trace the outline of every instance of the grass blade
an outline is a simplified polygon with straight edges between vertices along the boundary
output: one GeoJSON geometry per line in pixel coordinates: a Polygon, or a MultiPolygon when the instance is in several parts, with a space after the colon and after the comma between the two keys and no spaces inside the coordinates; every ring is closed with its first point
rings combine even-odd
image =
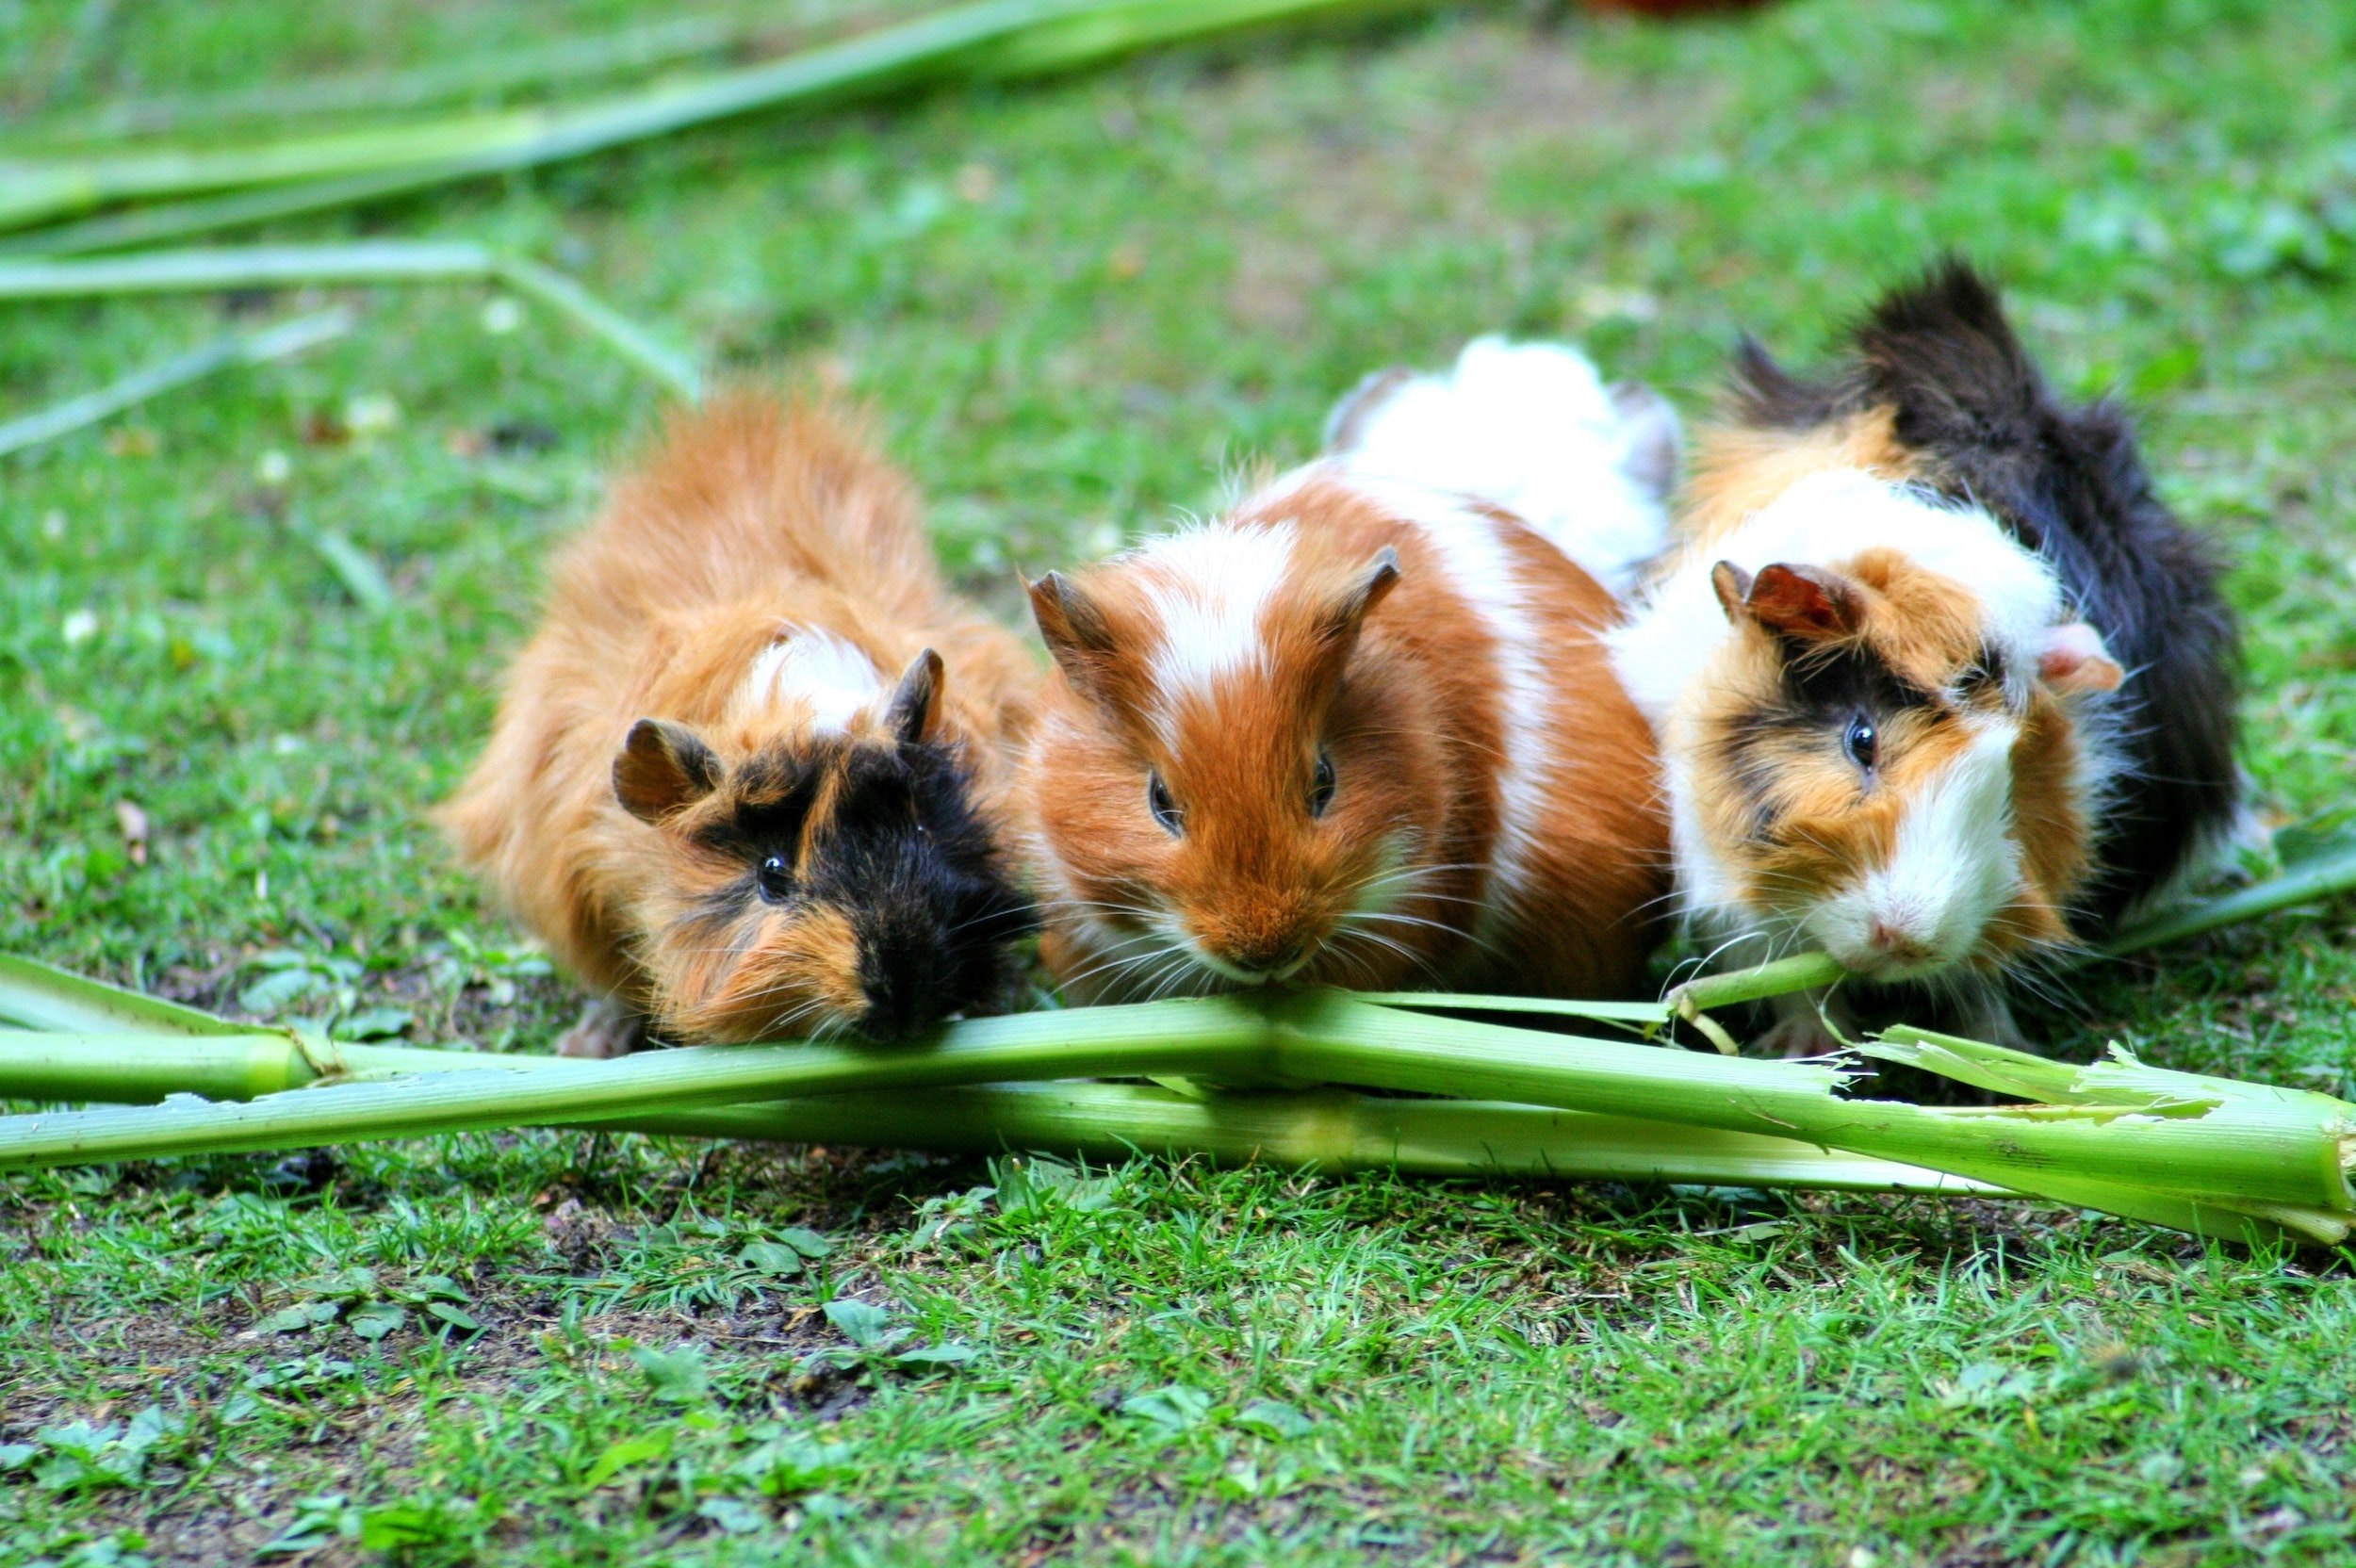
{"type": "Polygon", "coordinates": [[[352,331],[351,313],[337,309],[301,318],[261,331],[231,335],[132,373],[109,385],[0,425],[0,456],[46,443],[179,387],[233,368],[258,365],[291,356],[352,331]]]}

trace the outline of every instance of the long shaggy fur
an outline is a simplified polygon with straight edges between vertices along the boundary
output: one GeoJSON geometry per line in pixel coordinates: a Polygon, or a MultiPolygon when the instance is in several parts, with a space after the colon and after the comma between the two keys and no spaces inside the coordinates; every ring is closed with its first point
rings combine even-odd
{"type": "Polygon", "coordinates": [[[442,818],[461,856],[583,981],[679,1038],[735,1039],[856,1027],[892,1035],[987,999],[997,987],[1000,949],[1028,920],[1000,864],[996,835],[1038,676],[1016,640],[948,594],[918,523],[911,486],[866,448],[853,424],[825,407],[738,394],[678,416],[647,464],[616,483],[603,514],[555,563],[544,622],[511,669],[489,744],[442,818]]]}

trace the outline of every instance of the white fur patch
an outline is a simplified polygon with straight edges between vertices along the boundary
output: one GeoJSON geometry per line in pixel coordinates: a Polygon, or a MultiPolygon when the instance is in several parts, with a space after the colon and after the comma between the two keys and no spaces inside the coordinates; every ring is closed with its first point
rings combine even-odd
{"type": "Polygon", "coordinates": [[[1464,505],[1462,498],[1417,486],[1354,475],[1337,475],[1399,518],[1416,525],[1432,543],[1451,581],[1494,639],[1503,702],[1504,757],[1498,775],[1500,810],[1488,896],[1476,936],[1485,939],[1507,906],[1523,891],[1554,771],[1545,739],[1554,712],[1555,684],[1547,673],[1546,648],[1527,613],[1524,587],[1499,522],[1464,505]]]}
{"type": "Polygon", "coordinates": [[[1166,736],[1172,732],[1176,709],[1186,700],[1209,700],[1216,687],[1232,675],[1266,668],[1267,647],[1260,622],[1264,609],[1283,581],[1291,560],[1295,531],[1290,523],[1192,528],[1151,541],[1129,557],[1139,568],[1146,597],[1160,624],[1160,635],[1149,661],[1160,706],[1155,719],[1166,736]]]}
{"type": "Polygon", "coordinates": [[[1593,364],[1574,347],[1550,343],[1513,344],[1493,335],[1467,344],[1451,373],[1414,377],[1388,392],[1358,423],[1351,447],[1334,455],[1344,472],[1473,497],[1512,512],[1617,596],[1633,587],[1637,572],[1666,542],[1667,518],[1661,503],[1630,471],[1648,431],[1632,426],[1615,404],[1593,364]]]}
{"type": "Polygon", "coordinates": [[[1860,470],[1841,469],[1809,475],[1708,548],[1694,550],[1677,564],[1623,626],[1607,634],[1616,667],[1635,702],[1658,728],[1734,633],[1710,584],[1712,567],[1723,559],[1751,573],[1778,562],[1833,567],[1873,547],[1897,548],[1924,569],[1951,578],[1977,601],[1988,640],[2005,654],[2016,700],[2025,698],[2025,682],[2033,678],[2047,631],[2063,614],[2062,590],[2050,568],[1981,510],[1948,505],[1909,487],[1884,482],[1860,470]]]}
{"type": "Polygon", "coordinates": [[[1802,926],[1848,970],[1889,979],[1927,972],[1962,961],[1975,950],[1988,923],[2022,888],[2019,846],[2011,836],[2011,753],[2021,730],[2010,719],[1979,723],[1972,744],[1900,817],[1896,841],[1889,862],[1807,912],[1802,926]],[[1921,956],[1898,962],[1874,944],[1876,927],[1888,930],[1921,951],[1921,956]]]}
{"type": "Polygon", "coordinates": [[[790,703],[807,709],[811,728],[824,733],[843,733],[886,694],[882,677],[868,657],[843,640],[823,631],[794,629],[757,655],[738,699],[739,711],[751,711],[790,703]]]}

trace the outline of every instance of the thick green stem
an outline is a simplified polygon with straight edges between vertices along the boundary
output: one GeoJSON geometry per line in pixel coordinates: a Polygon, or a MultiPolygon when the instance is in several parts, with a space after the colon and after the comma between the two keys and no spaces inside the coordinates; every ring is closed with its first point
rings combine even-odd
{"type": "MultiPolygon", "coordinates": [[[[617,1117],[592,1125],[664,1135],[869,1145],[956,1152],[1043,1148],[1113,1159],[1137,1151],[1339,1170],[1386,1168],[1430,1175],[1532,1174],[1595,1179],[1933,1193],[1996,1193],[1995,1188],[1899,1164],[1820,1151],[1797,1143],[1546,1108],[1455,1101],[1366,1097],[1339,1090],[1216,1091],[1197,1096],[1121,1084],[1045,1083],[869,1091],[617,1117]]],[[[281,1034],[196,1038],[111,1037],[104,1058],[94,1059],[79,1037],[0,1036],[0,1098],[153,1103],[175,1093],[242,1102],[319,1082],[457,1073],[560,1073],[581,1065],[546,1055],[475,1054],[335,1043],[281,1034]]]]}
{"type": "MultiPolygon", "coordinates": [[[[246,1104],[180,1104],[0,1119],[0,1169],[313,1145],[553,1121],[590,1120],[778,1096],[1117,1074],[1199,1073],[1234,1080],[1253,1078],[1266,1053],[1267,1019],[1257,1007],[1222,999],[1085,1010],[958,1022],[933,1042],[901,1047],[805,1045],[707,1047],[644,1053],[611,1063],[568,1063],[527,1073],[446,1072],[388,1083],[334,1085],[246,1104]]],[[[35,1036],[22,1049],[82,1051],[96,1062],[132,1041],[105,1036],[35,1036]]]]}
{"type": "Polygon", "coordinates": [[[2012,1188],[2074,1200],[2053,1185],[2054,1175],[2208,1200],[2238,1209],[2262,1204],[2356,1220],[2356,1200],[2343,1172],[2343,1147],[2356,1130],[2356,1109],[2329,1097],[2290,1091],[2266,1103],[2233,1095],[2189,1114],[2154,1114],[2141,1105],[1939,1107],[1836,1097],[1838,1073],[1812,1064],[1708,1057],[1621,1042],[1544,1035],[1367,1006],[1338,994],[1309,994],[1286,1006],[1270,1070],[1291,1078],[1513,1101],[1784,1137],[1913,1163],[2012,1188]]]}

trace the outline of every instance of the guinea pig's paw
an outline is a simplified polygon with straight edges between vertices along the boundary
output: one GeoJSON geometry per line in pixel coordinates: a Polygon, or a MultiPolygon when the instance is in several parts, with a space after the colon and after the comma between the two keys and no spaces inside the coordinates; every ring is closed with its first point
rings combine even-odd
{"type": "Polygon", "coordinates": [[[646,1021],[643,1014],[610,997],[591,1002],[578,1020],[556,1042],[556,1055],[580,1059],[608,1059],[628,1054],[646,1043],[646,1021]]]}
{"type": "Polygon", "coordinates": [[[1822,1056],[1843,1050],[1845,1043],[1817,1008],[1804,997],[1777,999],[1778,1020],[1752,1043],[1757,1054],[1792,1059],[1822,1056]]]}

